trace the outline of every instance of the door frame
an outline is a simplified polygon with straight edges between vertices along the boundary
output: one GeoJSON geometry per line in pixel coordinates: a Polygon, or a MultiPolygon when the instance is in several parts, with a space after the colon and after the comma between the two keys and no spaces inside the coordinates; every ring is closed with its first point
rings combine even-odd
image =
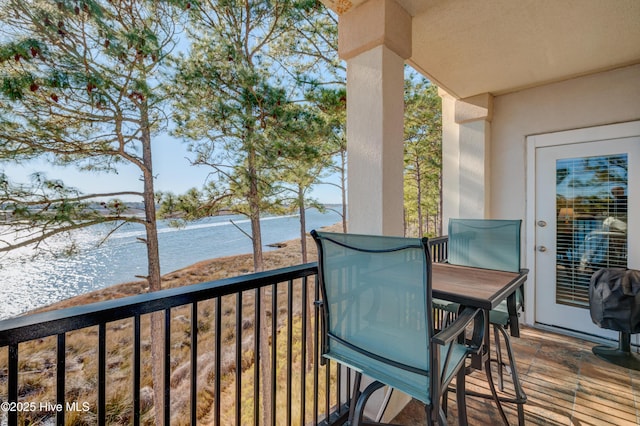
{"type": "MultiPolygon", "coordinates": [[[[536,326],[536,288],[537,284],[536,277],[536,206],[536,150],[540,148],[581,143],[640,136],[640,120],[553,132],[534,134],[526,136],[526,198],[527,202],[525,224],[525,261],[529,271],[525,293],[525,302],[524,321],[527,325],[536,326]]],[[[575,333],[581,337],[580,333],[575,333]]]]}

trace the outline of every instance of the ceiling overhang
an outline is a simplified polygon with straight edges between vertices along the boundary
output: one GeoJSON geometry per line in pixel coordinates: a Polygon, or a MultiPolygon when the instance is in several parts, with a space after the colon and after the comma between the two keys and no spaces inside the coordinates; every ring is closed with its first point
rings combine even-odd
{"type": "MultiPolygon", "coordinates": [[[[453,96],[463,98],[485,93],[498,95],[589,74],[640,63],[640,0],[617,0],[613,2],[598,0],[485,0],[480,2],[476,0],[394,0],[412,16],[412,37],[411,55],[407,62],[453,96]]],[[[338,14],[350,13],[368,0],[322,0],[338,14]]]]}

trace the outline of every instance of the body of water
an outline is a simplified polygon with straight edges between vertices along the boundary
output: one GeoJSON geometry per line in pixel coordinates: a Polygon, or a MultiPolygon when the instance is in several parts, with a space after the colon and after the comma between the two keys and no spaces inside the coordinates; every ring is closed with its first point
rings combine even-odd
{"type": "MultiPolygon", "coordinates": [[[[110,227],[101,226],[75,231],[71,240],[67,237],[49,240],[48,245],[51,250],[34,257],[34,250],[30,248],[17,250],[0,257],[0,319],[5,319],[68,298],[119,283],[137,280],[136,275],[147,275],[146,246],[138,240],[146,235],[141,225],[127,223],[102,242],[110,227]],[[75,247],[74,254],[68,256],[60,253],[72,243],[75,247]]],[[[165,274],[203,260],[231,255],[251,253],[252,248],[250,239],[230,223],[230,219],[248,233],[251,225],[244,216],[219,216],[193,222],[182,228],[172,228],[164,221],[159,221],[159,234],[161,273],[165,274]]],[[[270,250],[267,245],[298,238],[300,224],[298,216],[266,217],[262,219],[262,237],[265,250],[270,250]]],[[[313,209],[307,212],[307,231],[336,223],[342,219],[336,212],[321,213],[313,209]]]]}

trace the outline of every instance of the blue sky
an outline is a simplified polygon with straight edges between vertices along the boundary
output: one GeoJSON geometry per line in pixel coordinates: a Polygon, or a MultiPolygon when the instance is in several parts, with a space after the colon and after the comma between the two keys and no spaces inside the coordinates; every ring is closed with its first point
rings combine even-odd
{"type": "MultiPolygon", "coordinates": [[[[93,172],[81,172],[72,167],[55,167],[44,161],[35,161],[22,165],[0,164],[0,170],[4,170],[12,181],[27,182],[31,174],[38,172],[44,172],[49,179],[61,179],[66,185],[75,187],[85,193],[92,193],[122,191],[142,191],[142,185],[139,170],[132,166],[121,166],[117,174],[97,174],[93,172]]],[[[200,166],[191,166],[187,158],[191,155],[187,150],[187,146],[180,141],[167,135],[157,135],[153,141],[154,170],[156,191],[170,191],[177,194],[186,192],[190,188],[203,186],[211,169],[200,166]]],[[[335,204],[341,203],[339,188],[331,185],[319,185],[310,195],[324,203],[335,204]]],[[[134,198],[124,198],[128,201],[141,201],[134,198]]],[[[333,177],[332,182],[337,183],[337,179],[333,177]]]]}
{"type": "MultiPolygon", "coordinates": [[[[93,172],[81,172],[73,167],[65,167],[53,166],[45,161],[34,161],[23,165],[7,164],[0,163],[0,172],[4,171],[12,181],[21,182],[28,182],[31,174],[42,171],[49,179],[60,179],[68,186],[74,187],[85,193],[100,193],[122,191],[141,191],[140,171],[136,167],[129,165],[120,165],[118,174],[97,174],[93,172]]],[[[178,194],[183,193],[194,187],[199,188],[206,182],[211,169],[203,166],[192,166],[188,160],[191,155],[187,149],[187,144],[165,133],[153,137],[153,165],[156,178],[155,191],[172,192],[178,194]]],[[[340,189],[333,185],[317,185],[309,196],[327,204],[342,204],[340,189]]],[[[175,52],[187,52],[189,44],[185,38],[177,36],[178,40],[175,52]]],[[[339,179],[337,175],[327,179],[331,182],[338,185],[339,179]]],[[[136,198],[123,197],[127,201],[142,201],[136,198]]]]}

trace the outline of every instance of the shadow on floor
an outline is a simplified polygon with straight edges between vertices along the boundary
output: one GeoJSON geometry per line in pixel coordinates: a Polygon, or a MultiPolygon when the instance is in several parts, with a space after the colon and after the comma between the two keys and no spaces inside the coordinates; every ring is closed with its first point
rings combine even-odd
{"type": "MultiPolygon", "coordinates": [[[[526,425],[640,425],[640,372],[613,365],[599,359],[591,351],[595,343],[522,326],[520,338],[512,338],[520,379],[528,400],[524,406],[526,425]]],[[[472,426],[501,425],[501,420],[494,402],[468,396],[467,401],[468,422],[472,426]]],[[[417,426],[426,425],[424,405],[413,399],[393,421],[397,425],[417,426]]],[[[485,374],[477,371],[467,377],[467,389],[488,393],[485,374]]],[[[449,407],[448,424],[457,425],[455,394],[450,393],[448,403],[449,407]]],[[[513,404],[503,404],[509,423],[517,426],[517,412],[513,404]]],[[[512,387],[510,376],[505,375],[505,396],[512,387]]]]}

